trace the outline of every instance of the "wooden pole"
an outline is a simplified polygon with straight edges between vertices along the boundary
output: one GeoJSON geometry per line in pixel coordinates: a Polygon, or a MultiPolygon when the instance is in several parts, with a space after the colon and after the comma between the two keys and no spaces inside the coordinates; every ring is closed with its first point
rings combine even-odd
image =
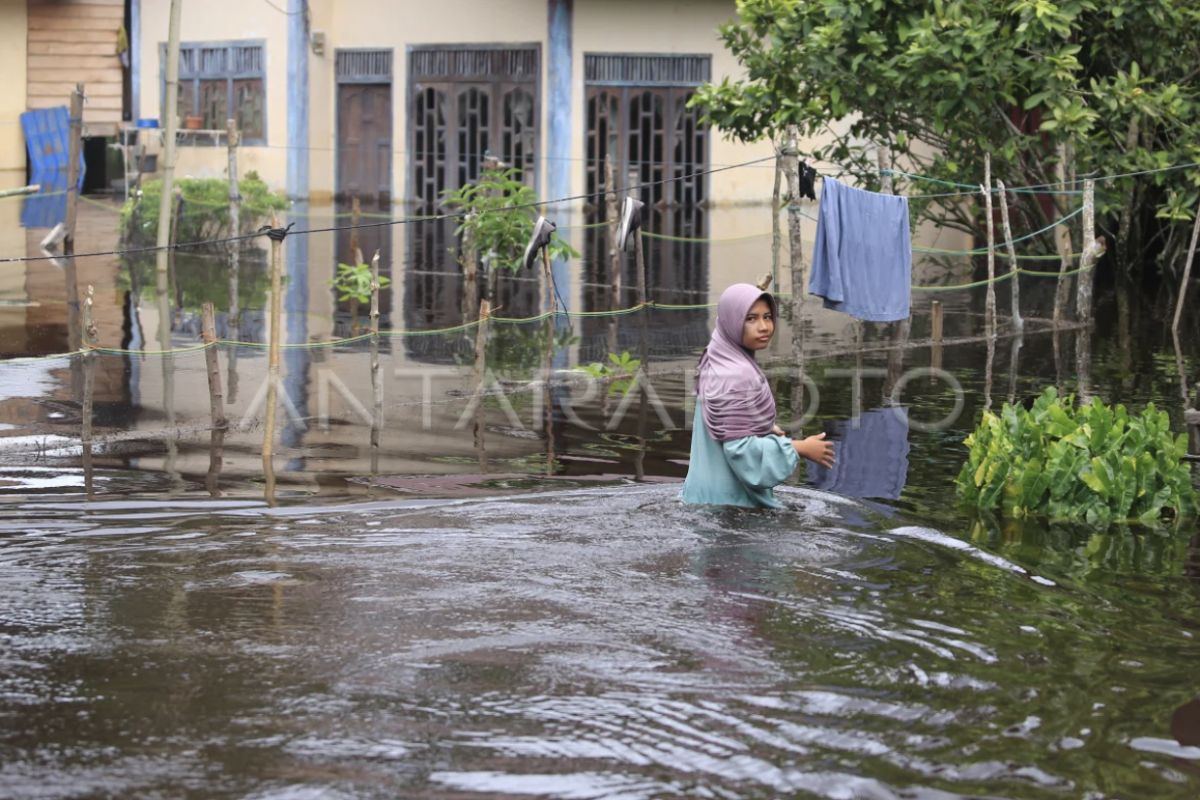
{"type": "MultiPolygon", "coordinates": [[[[67,186],[66,197],[67,204],[65,222],[66,235],[63,241],[63,262],[68,308],[68,324],[69,348],[73,351],[80,349],[82,341],[79,323],[80,304],[76,261],[73,256],[75,249],[75,233],[78,199],[79,165],[82,141],[82,119],[84,96],[84,85],[78,82],[71,96],[69,125],[67,186]]],[[[78,391],[78,382],[74,388],[78,391]]]]}
{"type": "Polygon", "coordinates": [[[788,187],[788,224],[793,312],[793,332],[800,329],[804,299],[804,276],[802,228],[799,203],[801,199],[800,190],[799,171],[798,134],[796,126],[788,126],[785,146],[783,150],[784,172],[788,187]]]}
{"type": "Polygon", "coordinates": [[[349,256],[354,260],[352,266],[357,266],[361,261],[361,255],[358,229],[361,222],[361,205],[359,197],[356,194],[352,199],[350,241],[349,247],[350,251],[349,256]]]}
{"type": "MultiPolygon", "coordinates": [[[[635,258],[638,304],[644,307],[649,301],[643,244],[640,225],[634,232],[635,258]]],[[[627,190],[627,195],[636,198],[640,195],[640,188],[636,188],[641,180],[637,168],[629,171],[627,190]]]]}
{"type": "MultiPolygon", "coordinates": [[[[240,132],[235,119],[229,118],[226,125],[229,190],[228,194],[230,226],[230,235],[241,236],[240,211],[240,188],[238,164],[238,151],[240,144],[240,132]]],[[[230,247],[230,262],[228,276],[229,300],[228,325],[234,340],[240,340],[241,333],[240,322],[240,259],[241,241],[234,241],[230,247]]],[[[238,383],[237,360],[239,347],[234,344],[227,353],[228,391],[226,402],[230,404],[236,402],[238,383]]]]}
{"type": "Polygon", "coordinates": [[[479,295],[479,265],[478,256],[474,243],[474,230],[471,219],[467,219],[463,232],[462,249],[460,260],[464,270],[464,291],[463,314],[464,320],[470,320],[470,314],[476,311],[479,295]]]}
{"type": "MultiPolygon", "coordinates": [[[[941,370],[943,362],[943,306],[941,300],[932,300],[931,305],[931,338],[932,342],[931,353],[931,368],[935,370],[941,370]]],[[[931,376],[931,382],[937,379],[931,376]]]]}
{"type": "Polygon", "coordinates": [[[96,357],[92,349],[98,346],[97,333],[94,321],[94,287],[89,284],[83,307],[83,344],[87,352],[82,356],[84,360],[84,378],[81,431],[82,457],[85,479],[85,492],[89,499],[94,494],[93,473],[93,437],[94,393],[96,357]]]}
{"type": "Polygon", "coordinates": [[[992,194],[991,169],[990,153],[985,153],[985,183],[980,189],[984,192],[987,239],[987,258],[988,280],[986,293],[985,316],[985,323],[988,337],[995,335],[995,323],[996,303],[994,282],[995,278],[995,245],[992,194]]]}
{"type": "Polygon", "coordinates": [[[1024,321],[1020,311],[1020,288],[1019,284],[1020,272],[1018,260],[1016,255],[1010,222],[1009,211],[1006,188],[1003,181],[997,181],[998,190],[1001,204],[1001,214],[1006,246],[1010,262],[1011,304],[1011,324],[1014,332],[1019,333],[1023,330],[1024,321]]]}
{"type": "Polygon", "coordinates": [[[485,441],[486,417],[483,399],[483,386],[486,373],[486,348],[491,309],[491,303],[486,298],[480,302],[478,313],[478,324],[476,329],[473,378],[476,394],[476,400],[474,424],[474,441],[481,473],[487,474],[487,461],[485,441]]]}
{"type": "Polygon", "coordinates": [[[1083,217],[1083,250],[1080,260],[1080,270],[1077,282],[1076,313],[1078,320],[1085,325],[1090,325],[1092,320],[1093,291],[1094,281],[1094,267],[1106,248],[1102,239],[1098,241],[1095,235],[1094,200],[1094,181],[1089,179],[1084,182],[1083,217]]]}
{"type": "Polygon", "coordinates": [[[376,250],[371,262],[371,288],[370,323],[370,330],[373,335],[378,336],[379,332],[380,302],[379,303],[380,283],[380,251],[376,250]]]}
{"type": "Polygon", "coordinates": [[[607,225],[610,295],[610,310],[619,310],[621,301],[621,253],[618,241],[620,218],[620,207],[616,190],[614,170],[611,152],[605,156],[605,216],[607,225]]]}
{"type": "MultiPolygon", "coordinates": [[[[1062,324],[1064,313],[1068,304],[1070,284],[1067,273],[1072,270],[1072,238],[1069,224],[1062,220],[1065,209],[1065,201],[1055,198],[1055,207],[1060,220],[1055,229],[1055,241],[1060,260],[1060,271],[1057,281],[1053,317],[1053,322],[1056,327],[1062,324]]],[[[1068,172],[1071,149],[1068,143],[1061,143],[1057,149],[1056,179],[1065,188],[1068,184],[1068,172]]]]}
{"type": "Polygon", "coordinates": [[[377,474],[383,418],[383,388],[379,356],[379,333],[380,251],[376,249],[371,262],[372,272],[370,322],[372,336],[371,340],[370,363],[373,394],[373,407],[370,443],[371,447],[371,474],[377,474]]]}
{"type": "Polygon", "coordinates": [[[202,341],[206,346],[205,353],[210,402],[211,425],[215,428],[224,428],[228,425],[223,409],[223,396],[218,355],[215,345],[217,339],[215,321],[215,311],[212,303],[207,302],[202,305],[202,341]]]}
{"type": "Polygon", "coordinates": [[[881,144],[876,146],[876,152],[877,166],[880,176],[881,193],[892,194],[894,185],[893,176],[891,172],[891,154],[889,148],[881,144]]]}
{"type": "MultiPolygon", "coordinates": [[[[185,207],[185,202],[181,191],[177,188],[175,192],[175,211],[170,234],[168,256],[168,278],[170,286],[174,288],[174,315],[178,316],[182,310],[182,287],[177,275],[176,264],[177,246],[182,217],[185,207]]],[[[172,328],[176,327],[173,320],[172,328]]]]}
{"type": "Polygon", "coordinates": [[[778,273],[780,263],[781,237],[780,215],[781,207],[781,185],[783,169],[783,160],[780,146],[773,141],[776,152],[771,206],[772,212],[772,252],[771,273],[773,285],[779,286],[778,273]]]}
{"type": "MultiPolygon", "coordinates": [[[[230,228],[230,236],[241,236],[240,215],[240,189],[238,177],[238,149],[240,142],[240,134],[235,119],[231,118],[227,120],[228,193],[230,228]]],[[[229,324],[233,327],[237,328],[240,313],[239,298],[240,242],[231,242],[229,274],[229,291],[230,295],[229,314],[229,324]]]]}
{"type": "Polygon", "coordinates": [[[1198,206],[1194,223],[1188,254],[1181,281],[1172,324],[1172,333],[1178,333],[1182,313],[1189,286],[1191,271],[1197,247],[1197,241],[1200,236],[1200,206],[1198,206]]]}
{"type": "Polygon", "coordinates": [[[166,58],[165,95],[164,100],[164,126],[163,175],[158,222],[156,271],[161,290],[165,292],[168,268],[165,249],[169,240],[178,117],[179,65],[179,37],[182,0],[171,0],[166,58]]]}
{"type": "MultiPolygon", "coordinates": [[[[271,238],[271,276],[268,387],[262,451],[262,460],[267,483],[266,499],[273,504],[275,481],[273,469],[273,451],[277,389],[279,381],[281,344],[280,339],[281,318],[282,256],[282,241],[271,238]]],[[[272,228],[279,228],[278,218],[272,215],[272,228]]]]}
{"type": "Polygon", "coordinates": [[[553,283],[548,248],[542,248],[542,258],[548,299],[547,304],[549,313],[545,321],[546,346],[543,369],[542,393],[543,425],[546,436],[546,475],[553,475],[555,450],[551,385],[555,347],[557,311],[557,301],[553,283]]]}
{"type": "MultiPolygon", "coordinates": [[[[609,307],[611,311],[619,311],[622,301],[622,256],[620,244],[617,240],[619,235],[620,219],[620,207],[616,187],[611,147],[605,158],[605,213],[608,249],[609,287],[609,307]]],[[[618,318],[614,315],[607,320],[607,352],[616,354],[618,343],[618,318]]],[[[606,407],[608,396],[607,391],[602,402],[606,407]]]]}
{"type": "Polygon", "coordinates": [[[227,427],[227,422],[223,409],[223,400],[218,356],[215,344],[217,340],[215,321],[215,312],[213,304],[207,302],[202,305],[202,340],[206,346],[205,353],[210,402],[210,415],[212,427],[210,438],[209,467],[206,477],[206,487],[212,497],[220,497],[219,478],[223,460],[224,433],[227,427]]]}

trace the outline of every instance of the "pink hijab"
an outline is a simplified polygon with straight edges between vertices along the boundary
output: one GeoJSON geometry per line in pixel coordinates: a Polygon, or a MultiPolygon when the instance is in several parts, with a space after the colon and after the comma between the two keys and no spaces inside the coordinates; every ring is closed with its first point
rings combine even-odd
{"type": "Polygon", "coordinates": [[[767,300],[773,316],[777,316],[776,303],[771,295],[750,284],[740,283],[729,286],[719,298],[716,325],[698,368],[698,396],[702,403],[704,422],[709,434],[718,442],[770,434],[776,421],[776,406],[765,375],[755,360],[754,353],[741,345],[745,318],[751,307],[760,299],[767,300]]]}

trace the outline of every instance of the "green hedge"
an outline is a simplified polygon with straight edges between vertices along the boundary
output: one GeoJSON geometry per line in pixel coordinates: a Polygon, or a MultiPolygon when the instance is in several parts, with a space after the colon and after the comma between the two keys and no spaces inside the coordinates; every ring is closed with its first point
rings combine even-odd
{"type": "MultiPolygon", "coordinates": [[[[231,236],[228,204],[228,180],[215,178],[182,178],[174,182],[184,198],[184,210],[178,222],[177,242],[194,242],[231,236]]],[[[156,239],[162,186],[161,179],[143,182],[140,193],[126,201],[121,210],[121,231],[126,240],[137,242],[151,242],[156,239]]],[[[288,209],[288,201],[282,193],[272,192],[255,173],[251,172],[238,182],[240,194],[239,234],[250,233],[269,220],[270,212],[288,209]]]]}

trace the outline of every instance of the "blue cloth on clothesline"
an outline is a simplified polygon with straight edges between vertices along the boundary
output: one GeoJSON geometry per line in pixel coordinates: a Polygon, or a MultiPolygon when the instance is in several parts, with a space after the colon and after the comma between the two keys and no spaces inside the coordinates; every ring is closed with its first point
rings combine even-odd
{"type": "Polygon", "coordinates": [[[808,289],[811,294],[823,297],[825,307],[846,313],[866,321],[886,322],[907,319],[910,313],[912,251],[907,197],[876,193],[847,186],[832,178],[823,178],[812,267],[808,289]]]}

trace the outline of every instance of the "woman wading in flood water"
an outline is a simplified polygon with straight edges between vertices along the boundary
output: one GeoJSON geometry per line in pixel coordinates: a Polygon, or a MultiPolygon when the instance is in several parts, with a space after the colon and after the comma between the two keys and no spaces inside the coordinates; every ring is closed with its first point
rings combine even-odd
{"type": "Polygon", "coordinates": [[[833,444],[824,440],[824,433],[797,440],[790,439],[776,423],[776,405],[766,378],[754,355],[768,346],[775,332],[776,306],[773,296],[752,285],[741,283],[728,287],[719,298],[716,326],[698,367],[697,400],[688,473],[681,496],[685,503],[750,507],[783,508],[772,490],[795,470],[801,456],[829,468],[834,462],[833,444]]]}

